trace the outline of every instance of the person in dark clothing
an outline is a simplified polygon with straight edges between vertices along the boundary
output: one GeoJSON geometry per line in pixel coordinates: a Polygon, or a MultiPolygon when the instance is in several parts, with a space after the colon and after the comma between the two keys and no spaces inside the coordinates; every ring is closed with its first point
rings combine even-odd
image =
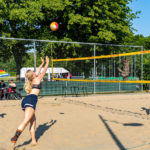
{"type": "Polygon", "coordinates": [[[4,92],[6,88],[6,84],[5,84],[4,80],[1,80],[0,85],[0,99],[2,99],[4,95],[4,92]]]}

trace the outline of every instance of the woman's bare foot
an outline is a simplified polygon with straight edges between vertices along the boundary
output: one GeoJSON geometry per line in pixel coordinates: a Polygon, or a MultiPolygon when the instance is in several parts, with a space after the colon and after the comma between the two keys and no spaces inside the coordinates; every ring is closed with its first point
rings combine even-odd
{"type": "Polygon", "coordinates": [[[36,146],[37,144],[37,142],[36,141],[32,141],[31,144],[31,146],[36,146]]]}
{"type": "Polygon", "coordinates": [[[12,143],[12,150],[15,150],[15,143],[12,143]]]}

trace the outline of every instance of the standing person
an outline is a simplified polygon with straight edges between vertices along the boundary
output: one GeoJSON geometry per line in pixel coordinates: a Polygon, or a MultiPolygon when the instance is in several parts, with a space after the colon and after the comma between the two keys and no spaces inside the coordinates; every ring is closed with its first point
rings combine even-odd
{"type": "Polygon", "coordinates": [[[6,86],[5,82],[3,81],[5,80],[1,80],[0,85],[0,99],[2,99],[4,95],[4,99],[5,97],[5,93],[4,93],[6,86]]]}
{"type": "Polygon", "coordinates": [[[148,93],[150,93],[150,84],[148,84],[148,93]]]}
{"type": "Polygon", "coordinates": [[[5,88],[6,86],[5,82],[3,81],[5,80],[1,80],[0,84],[0,88],[5,88]]]}
{"type": "Polygon", "coordinates": [[[24,86],[26,91],[28,95],[23,99],[21,104],[22,108],[24,111],[24,118],[21,124],[19,125],[15,134],[11,139],[11,141],[13,144],[13,149],[15,149],[15,143],[16,143],[18,138],[21,134],[25,128],[28,124],[30,121],[30,126],[29,128],[32,140],[31,145],[36,145],[37,143],[35,136],[36,120],[35,114],[36,104],[38,99],[37,98],[40,92],[41,86],[41,84],[40,83],[44,76],[47,70],[49,63],[49,58],[50,57],[46,56],[45,61],[46,63],[41,73],[40,72],[44,64],[44,60],[41,58],[42,63],[41,64],[38,68],[36,72],[31,71],[33,70],[28,70],[26,73],[26,81],[24,86]]]}

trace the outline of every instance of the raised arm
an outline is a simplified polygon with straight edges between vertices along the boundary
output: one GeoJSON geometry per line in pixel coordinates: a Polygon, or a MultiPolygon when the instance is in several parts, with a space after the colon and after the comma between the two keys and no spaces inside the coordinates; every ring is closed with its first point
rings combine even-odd
{"type": "Polygon", "coordinates": [[[46,56],[45,61],[46,63],[41,73],[41,74],[38,75],[38,77],[41,81],[42,80],[47,70],[49,63],[49,58],[50,57],[46,56]]]}
{"type": "Polygon", "coordinates": [[[38,67],[36,71],[36,75],[40,75],[39,74],[44,64],[44,60],[41,56],[41,62],[42,62],[40,66],[38,67]]]}

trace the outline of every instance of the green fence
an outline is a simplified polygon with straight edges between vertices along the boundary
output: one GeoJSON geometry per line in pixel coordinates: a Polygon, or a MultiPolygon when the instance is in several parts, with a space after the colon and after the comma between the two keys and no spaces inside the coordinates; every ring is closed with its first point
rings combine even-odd
{"type": "MultiPolygon", "coordinates": [[[[123,92],[129,92],[141,90],[140,88],[140,84],[134,83],[113,83],[99,82],[93,83],[95,82],[82,82],[64,81],[46,81],[42,82],[42,89],[40,93],[40,95],[72,95],[87,94],[98,93],[123,92]]],[[[25,90],[19,91],[20,88],[23,88],[24,84],[24,82],[16,82],[17,88],[17,92],[21,93],[22,96],[25,96],[26,94],[25,90]]],[[[6,83],[7,85],[9,84],[7,83],[6,83]]]]}

